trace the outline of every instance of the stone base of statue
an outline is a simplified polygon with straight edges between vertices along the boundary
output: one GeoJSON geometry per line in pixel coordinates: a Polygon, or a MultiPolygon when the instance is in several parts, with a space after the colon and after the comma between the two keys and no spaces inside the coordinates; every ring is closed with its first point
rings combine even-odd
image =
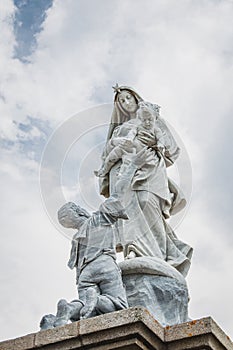
{"type": "Polygon", "coordinates": [[[127,299],[130,307],[139,306],[144,306],[159,323],[163,326],[169,326],[189,321],[188,312],[188,302],[189,298],[187,285],[184,277],[174,268],[164,261],[155,257],[139,257],[137,258],[122,261],[119,265],[122,271],[123,282],[126,289],[127,299]]]}
{"type": "Polygon", "coordinates": [[[176,280],[169,277],[146,275],[129,275],[123,276],[123,283],[125,284],[129,306],[133,306],[138,305],[146,307],[159,323],[164,326],[182,323],[188,321],[188,292],[187,287],[180,283],[176,280]]]}
{"type": "Polygon", "coordinates": [[[167,349],[172,350],[194,349],[213,350],[233,350],[233,343],[211,318],[209,317],[173,326],[162,327],[145,308],[141,307],[132,308],[103,315],[80,321],[56,328],[43,331],[0,343],[0,350],[32,350],[43,349],[58,350],[79,349],[85,350],[89,349],[102,350],[118,349],[119,350],[135,350],[139,349],[148,350],[163,350],[167,349]]]}

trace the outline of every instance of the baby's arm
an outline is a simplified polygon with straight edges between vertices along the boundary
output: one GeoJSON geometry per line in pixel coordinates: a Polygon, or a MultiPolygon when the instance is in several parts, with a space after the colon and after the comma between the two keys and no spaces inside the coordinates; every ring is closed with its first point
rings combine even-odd
{"type": "Polygon", "coordinates": [[[122,147],[118,146],[116,146],[109,154],[106,158],[100,170],[95,172],[95,175],[99,177],[104,177],[110,171],[113,166],[118,160],[122,158],[123,152],[124,152],[122,147]]]}

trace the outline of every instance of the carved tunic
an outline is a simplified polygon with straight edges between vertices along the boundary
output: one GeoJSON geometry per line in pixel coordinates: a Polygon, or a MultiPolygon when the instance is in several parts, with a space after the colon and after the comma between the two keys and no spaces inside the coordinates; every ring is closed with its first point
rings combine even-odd
{"type": "Polygon", "coordinates": [[[91,217],[84,223],[80,229],[74,236],[72,242],[72,246],[70,259],[68,265],[71,269],[76,266],[79,272],[90,262],[96,259],[99,255],[106,254],[112,256],[113,259],[116,259],[115,247],[116,245],[114,231],[112,225],[116,222],[119,217],[123,217],[124,213],[122,205],[118,200],[114,201],[114,208],[116,212],[112,213],[113,203],[111,199],[107,199],[100,207],[98,212],[93,213],[91,217]]]}

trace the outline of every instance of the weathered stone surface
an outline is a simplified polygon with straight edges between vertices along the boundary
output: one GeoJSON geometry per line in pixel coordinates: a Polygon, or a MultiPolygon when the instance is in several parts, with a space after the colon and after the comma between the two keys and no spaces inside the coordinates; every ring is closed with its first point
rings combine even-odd
{"type": "MultiPolygon", "coordinates": [[[[83,346],[95,346],[95,344],[103,344],[106,342],[112,346],[105,349],[112,349],[116,348],[112,344],[117,342],[117,343],[121,349],[120,344],[123,346],[122,349],[128,349],[127,344],[125,340],[130,337],[130,345],[129,350],[134,342],[138,342],[138,335],[140,332],[140,338],[145,339],[145,342],[155,346],[156,349],[163,349],[164,330],[162,326],[150,315],[148,311],[141,307],[136,307],[125,310],[103,315],[98,317],[98,322],[93,322],[93,319],[88,319],[80,322],[80,335],[82,338],[82,342],[83,346]]],[[[141,349],[139,346],[137,349],[141,349]]]]}
{"type": "Polygon", "coordinates": [[[24,336],[14,339],[6,341],[0,343],[0,350],[27,350],[32,349],[34,348],[34,344],[35,334],[30,334],[25,336],[24,336]]]}
{"type": "Polygon", "coordinates": [[[130,308],[128,309],[102,315],[94,319],[96,320],[94,323],[92,318],[86,320],[80,321],[80,334],[84,334],[93,333],[97,331],[103,330],[110,329],[114,327],[125,326],[132,324],[136,322],[141,321],[162,340],[164,340],[164,329],[151,315],[144,307],[138,307],[130,308]]]}
{"type": "Polygon", "coordinates": [[[35,339],[35,346],[39,347],[43,345],[56,343],[58,341],[68,340],[68,339],[76,337],[79,335],[79,324],[76,322],[66,326],[58,327],[51,329],[41,331],[36,334],[35,339]]]}
{"type": "Polygon", "coordinates": [[[138,274],[134,274],[130,275],[124,275],[123,279],[126,289],[128,302],[131,307],[140,305],[146,307],[159,323],[164,326],[177,324],[185,322],[188,320],[188,290],[186,286],[173,278],[161,276],[138,274]]]}
{"type": "Polygon", "coordinates": [[[210,317],[174,326],[162,327],[144,307],[135,307],[129,309],[111,313],[76,322],[72,324],[43,331],[12,340],[0,343],[0,350],[69,350],[74,349],[79,350],[108,350],[112,349],[125,350],[185,350],[189,349],[216,350],[233,350],[233,345],[231,341],[210,317]]]}
{"type": "Polygon", "coordinates": [[[173,343],[178,340],[179,342],[184,339],[191,338],[198,336],[200,340],[202,335],[205,336],[212,335],[208,339],[208,341],[221,343],[222,347],[228,349],[232,349],[233,345],[230,339],[216,323],[211,317],[208,317],[197,320],[192,320],[192,321],[170,327],[169,326],[165,328],[164,337],[165,342],[169,343],[169,342],[173,343]]]}

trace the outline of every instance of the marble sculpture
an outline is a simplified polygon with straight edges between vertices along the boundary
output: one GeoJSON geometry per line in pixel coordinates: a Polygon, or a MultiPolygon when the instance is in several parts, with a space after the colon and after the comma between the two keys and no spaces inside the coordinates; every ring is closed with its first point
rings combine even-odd
{"type": "Polygon", "coordinates": [[[94,173],[99,178],[100,192],[106,199],[92,215],[74,203],[67,203],[57,212],[60,225],[77,230],[73,237],[69,268],[76,268],[77,274],[78,299],[68,302],[64,299],[58,302],[56,315],[45,315],[40,322],[41,329],[53,328],[71,322],[118,310],[132,306],[144,305],[163,326],[175,324],[188,321],[188,291],[185,279],[191,263],[192,249],[189,245],[179,240],[168,222],[169,217],[183,209],[186,202],[181,190],[167,175],[167,167],[172,166],[178,157],[180,150],[170,130],[160,115],[160,107],[156,104],[144,101],[136,91],[130,87],[115,85],[114,90],[114,105],[106,143],[102,156],[102,167],[94,173]],[[122,247],[124,260],[117,265],[116,258],[116,247],[122,247]]]}

